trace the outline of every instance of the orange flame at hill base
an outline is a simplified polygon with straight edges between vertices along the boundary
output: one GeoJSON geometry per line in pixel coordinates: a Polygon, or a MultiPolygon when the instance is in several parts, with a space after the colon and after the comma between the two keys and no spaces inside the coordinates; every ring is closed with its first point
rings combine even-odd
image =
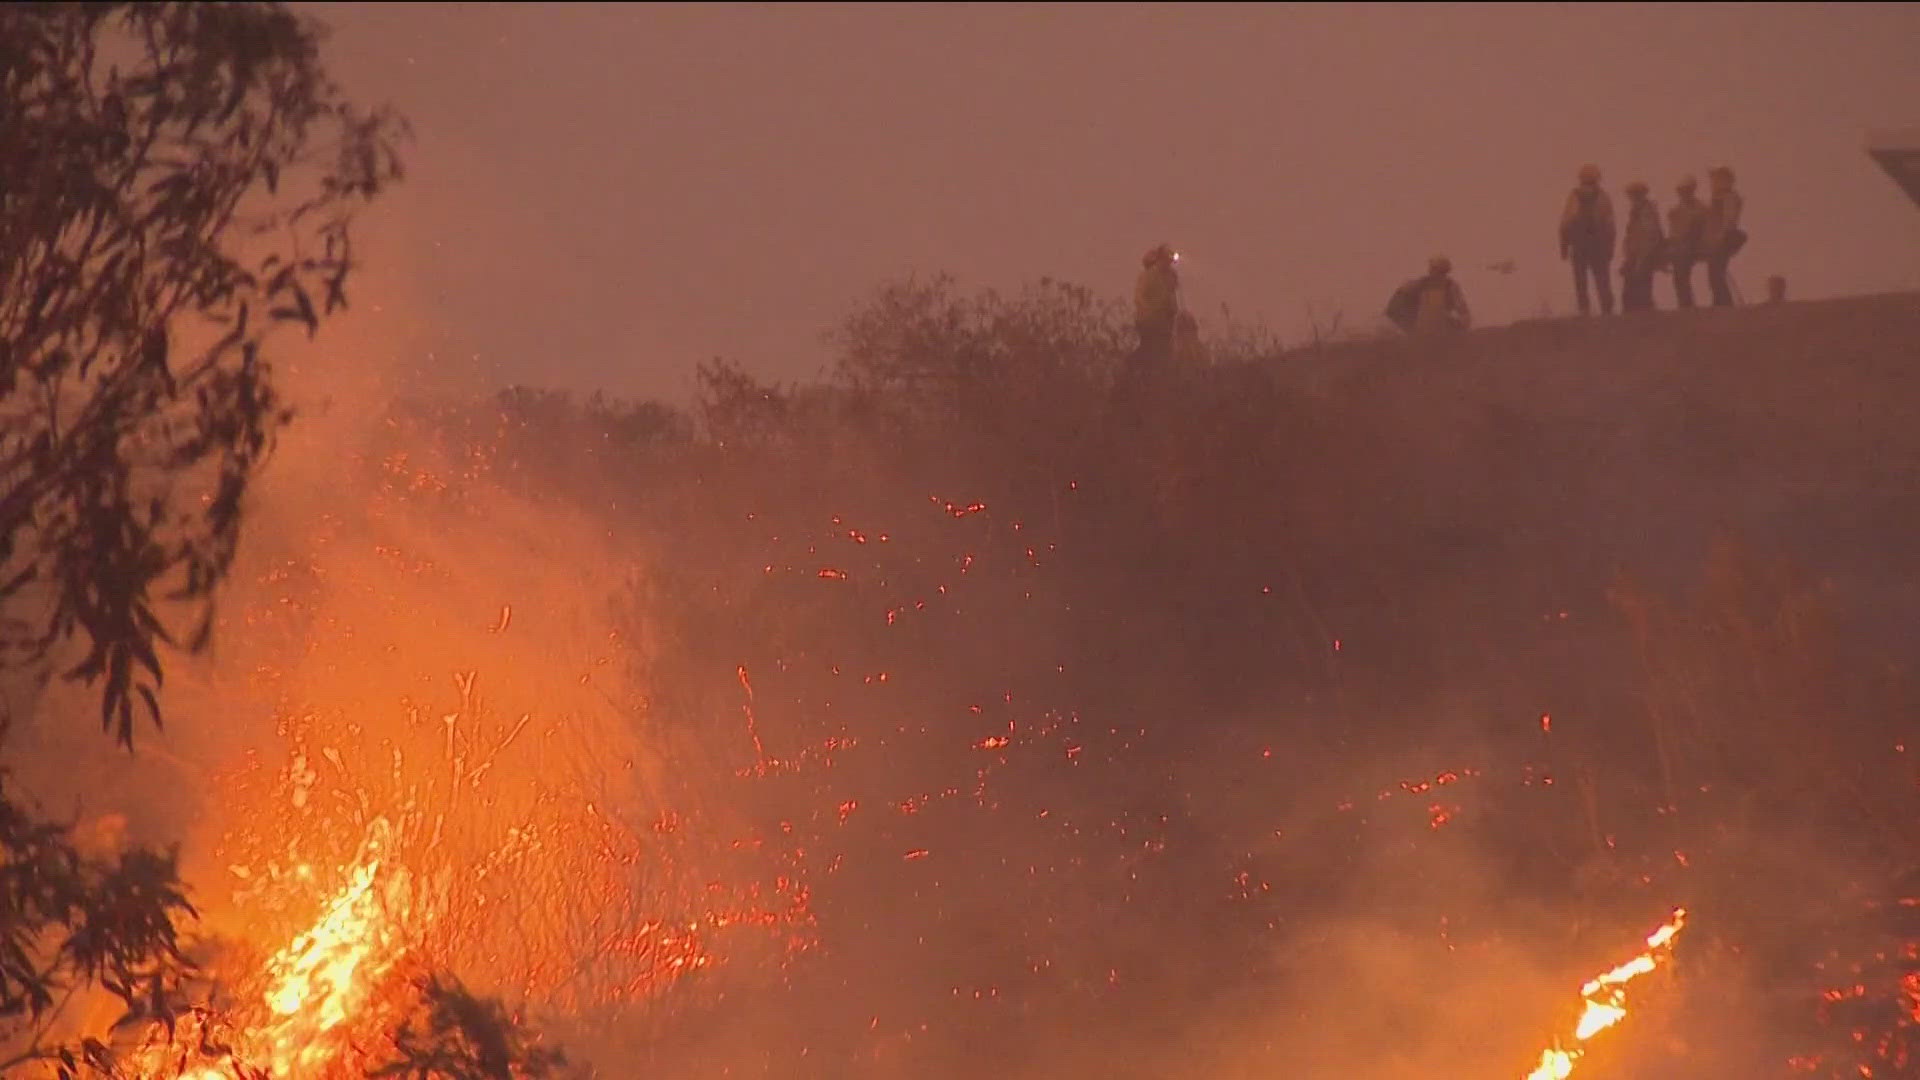
{"type": "Polygon", "coordinates": [[[370,1030],[381,1030],[397,1018],[406,1001],[392,989],[394,972],[409,950],[402,917],[409,909],[410,878],[405,868],[387,863],[390,827],[378,818],[371,829],[361,857],[312,925],[283,946],[256,971],[241,976],[241,1000],[226,1012],[195,1011],[171,1037],[157,1027],[126,1064],[132,1077],[183,1077],[187,1080],[228,1080],[245,1070],[263,1070],[272,1077],[330,1076],[365,1065],[356,1047],[370,1030]],[[197,1057],[218,1057],[222,1064],[190,1064],[197,1057]]]}
{"type": "MultiPolygon", "coordinates": [[[[366,505],[380,529],[326,517],[310,530],[308,554],[271,563],[235,614],[244,624],[238,669],[248,672],[240,709],[272,717],[272,729],[210,777],[213,834],[199,851],[203,925],[237,948],[211,965],[231,1002],[188,1013],[173,1032],[156,1025],[121,1063],[124,1076],[216,1080],[252,1075],[322,1080],[361,1075],[391,1048],[391,1032],[417,1003],[417,978],[439,971],[538,1011],[582,1016],[649,1004],[743,948],[770,949],[777,960],[812,946],[804,855],[689,812],[667,812],[652,784],[644,716],[614,663],[628,644],[573,606],[507,604],[516,595],[552,596],[578,584],[548,569],[563,562],[495,552],[477,540],[446,548],[441,523],[417,508],[413,488],[394,484],[366,505]]],[[[208,690],[223,702],[237,690],[225,682],[208,690]]]]}
{"type": "MultiPolygon", "coordinates": [[[[1586,982],[1580,990],[1585,1006],[1574,1030],[1574,1042],[1579,1045],[1626,1018],[1625,987],[1631,980],[1653,971],[1663,962],[1670,960],[1673,940],[1684,926],[1687,915],[1686,909],[1676,909],[1670,919],[1646,938],[1647,951],[1586,982]]],[[[1555,1045],[1543,1051],[1537,1065],[1524,1080],[1567,1080],[1585,1053],[1581,1045],[1563,1049],[1556,1040],[1555,1045]]]]}
{"type": "Polygon", "coordinates": [[[364,1016],[372,993],[397,960],[400,947],[399,929],[387,914],[407,907],[408,876],[403,867],[383,868],[381,843],[386,831],[385,820],[377,820],[367,857],[354,869],[346,886],[335,896],[317,923],[278,952],[266,965],[270,983],[263,999],[274,1018],[262,1033],[263,1053],[277,1074],[309,1074],[323,1068],[336,1053],[328,1038],[339,1028],[364,1016]]]}
{"type": "MultiPolygon", "coordinates": [[[[177,1034],[156,1027],[128,1063],[131,1077],[227,1080],[262,1068],[271,1077],[326,1078],[360,1076],[386,1047],[391,1032],[413,1002],[413,975],[441,968],[476,974],[541,1007],[566,1011],[644,1003],[719,962],[722,936],[771,932],[789,953],[809,946],[805,884],[783,875],[771,890],[707,881],[690,891],[672,870],[678,822],[657,824],[649,844],[612,824],[611,816],[589,802],[575,808],[586,816],[536,814],[503,822],[466,821],[474,847],[495,846],[486,858],[458,842],[448,818],[463,816],[450,805],[429,819],[404,807],[397,826],[377,815],[344,872],[316,870],[314,861],[257,872],[245,866],[236,917],[272,922],[273,912],[297,908],[329,879],[345,878],[310,923],[254,970],[235,973],[239,1001],[228,1010],[196,1012],[177,1034]],[[521,908],[505,902],[515,887],[525,894],[521,908]]],[[[349,821],[303,815],[290,806],[257,818],[238,814],[225,853],[328,857],[328,831],[349,828],[349,821]]],[[[297,754],[267,791],[304,790],[310,775],[304,754],[297,754]]],[[[353,792],[358,803],[388,793],[367,782],[353,792]]]]}

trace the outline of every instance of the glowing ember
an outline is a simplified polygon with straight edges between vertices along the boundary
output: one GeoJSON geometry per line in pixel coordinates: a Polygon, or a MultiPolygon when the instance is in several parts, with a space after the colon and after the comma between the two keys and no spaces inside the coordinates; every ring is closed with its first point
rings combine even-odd
{"type": "MultiPolygon", "coordinates": [[[[1670,959],[1672,942],[1685,923],[1686,911],[1677,908],[1670,919],[1646,938],[1647,951],[1585,983],[1581,989],[1584,1010],[1575,1027],[1574,1042],[1583,1043],[1626,1018],[1625,987],[1631,980],[1655,970],[1660,963],[1670,959]]],[[[1586,1051],[1577,1045],[1565,1050],[1557,1044],[1542,1052],[1538,1065],[1527,1075],[1526,1080],[1566,1080],[1586,1051]]]]}

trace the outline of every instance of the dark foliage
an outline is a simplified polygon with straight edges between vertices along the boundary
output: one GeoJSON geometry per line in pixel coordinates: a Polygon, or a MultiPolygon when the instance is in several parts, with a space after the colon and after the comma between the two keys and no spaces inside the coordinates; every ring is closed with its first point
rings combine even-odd
{"type": "Polygon", "coordinates": [[[113,1061],[107,1045],[92,1037],[73,1045],[45,1045],[42,1040],[77,991],[93,985],[108,990],[126,1005],[121,1026],[154,1020],[172,1025],[192,968],[178,938],[177,923],[195,915],[178,877],[176,856],[139,849],[108,855],[83,853],[70,827],[41,820],[0,790],[0,1044],[10,1055],[0,1062],[0,1072],[31,1062],[44,1062],[60,1075],[73,1075],[82,1065],[106,1071],[113,1061]]]}
{"type": "MultiPolygon", "coordinates": [[[[47,678],[56,672],[99,688],[103,726],[130,747],[138,708],[158,723],[163,648],[202,649],[210,633],[212,596],[234,557],[248,483],[288,415],[261,347],[271,326],[292,321],[310,332],[347,302],[352,214],[401,174],[393,145],[404,129],[394,116],[351,108],[320,67],[317,28],[278,4],[24,4],[0,7],[0,667],[47,678]],[[189,631],[176,640],[169,604],[182,605],[189,631]]],[[[193,916],[173,856],[142,849],[91,855],[71,832],[0,793],[0,1042],[12,1056],[0,1070],[36,1062],[59,1077],[114,1069],[110,1046],[95,1037],[62,1046],[43,1042],[71,999],[97,986],[125,1002],[124,1028],[177,1022],[192,971],[177,928],[193,916]]]]}
{"type": "Polygon", "coordinates": [[[16,4],[0,8],[0,484],[0,663],[45,674],[50,663],[100,689],[103,725],[130,746],[138,705],[157,723],[162,648],[176,643],[166,605],[184,604],[192,621],[177,644],[193,651],[208,641],[213,591],[231,564],[248,483],[287,414],[261,346],[270,326],[293,321],[310,332],[347,302],[352,213],[399,176],[396,118],[347,105],[320,66],[317,29],[278,4],[16,4]]]}
{"type": "Polygon", "coordinates": [[[556,1047],[542,1046],[520,1017],[511,1014],[496,1000],[477,997],[452,977],[435,975],[419,983],[421,998],[413,1016],[402,1022],[393,1034],[395,1059],[369,1071],[368,1077],[391,1077],[400,1080],[531,1080],[559,1076],[567,1061],[563,1052],[556,1047]]]}

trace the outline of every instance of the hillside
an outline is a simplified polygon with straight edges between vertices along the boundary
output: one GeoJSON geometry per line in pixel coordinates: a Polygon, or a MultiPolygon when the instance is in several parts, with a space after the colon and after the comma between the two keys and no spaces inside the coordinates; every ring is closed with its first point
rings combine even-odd
{"type": "Polygon", "coordinates": [[[748,392],[765,425],[736,424],[726,447],[677,448],[614,467],[638,509],[629,527],[659,559],[641,603],[665,716],[695,728],[738,707],[736,669],[753,671],[760,734],[787,747],[853,732],[884,748],[768,818],[836,802],[904,808],[825,832],[852,869],[819,894],[824,920],[866,927],[816,976],[889,1021],[938,1018],[872,1075],[970,1075],[987,1032],[1012,1023],[991,1059],[1010,1074],[1170,1075],[1171,1061],[1228,1062],[1207,1075],[1351,1075],[1391,1030],[1405,1054],[1362,1075],[1498,1075],[1551,1016],[1549,990],[1676,902],[1713,913],[1683,960],[1710,991],[1673,1007],[1696,1076],[1756,1075],[1798,1055],[1797,1071],[1837,1077],[1907,1052],[1897,1040],[1856,1052],[1842,1030],[1894,1023],[1881,990],[1813,1017],[1834,958],[1860,957],[1861,982],[1894,995],[1887,924],[1862,930],[1920,858],[1906,745],[1916,730],[1903,663],[1920,631],[1910,525],[1920,511],[1920,296],[1883,297],[1489,329],[1437,344],[1398,340],[1291,352],[1161,380],[1130,399],[1060,361],[1067,348],[953,349],[974,361],[943,390],[748,392]],[[1514,1032],[1463,1050],[1446,1035],[1510,994],[1534,960],[1489,960],[1518,941],[1551,972],[1514,1032]],[[1469,937],[1499,975],[1434,1011],[1412,982],[1469,937]],[[957,956],[974,984],[1000,986],[1022,1019],[945,1007],[957,956]],[[1324,979],[1376,995],[1356,1014],[1320,991],[1324,979]],[[1151,1053],[1101,1031],[1153,1031],[1151,1053]],[[936,853],[899,874],[898,851],[936,853]]]}
{"type": "MultiPolygon", "coordinates": [[[[360,834],[360,806],[405,810],[398,744],[426,785],[451,734],[536,715],[547,726],[459,805],[474,849],[492,851],[490,805],[524,790],[561,816],[545,866],[598,867],[605,880],[537,868],[489,885],[488,911],[537,911],[523,954],[597,979],[532,1001],[583,1057],[623,1075],[794,1077],[1456,1078],[1524,1075],[1590,978],[1682,905],[1693,913],[1667,979],[1583,1075],[1878,1076],[1914,1055],[1904,987],[1920,983],[1920,929],[1903,903],[1920,862],[1911,653],[1920,631],[1913,525],[1920,513],[1920,296],[1894,296],[1488,329],[1439,343],[1398,340],[1285,352],[1116,388],[1124,335],[1079,293],[1039,294],[970,322],[938,306],[887,308],[872,382],[776,389],[727,373],[708,381],[695,426],[666,408],[514,391],[477,404],[396,409],[347,465],[308,446],[257,508],[222,650],[181,715],[222,717],[202,732],[207,774],[135,769],[115,790],[136,823],[200,813],[199,882],[218,911],[227,849],[259,819],[322,849],[360,834]],[[643,932],[611,960],[597,943],[611,882],[634,890],[619,919],[697,929],[666,944],[701,958],[684,972],[643,932]],[[317,746],[339,795],[285,819],[263,777],[302,777],[317,746]],[[580,823],[609,805],[633,844],[617,851],[580,823]]],[[[463,971],[514,988],[549,969],[485,947],[463,971]]],[[[41,761],[70,762],[61,726],[38,730],[41,761]]]]}
{"type": "Polygon", "coordinates": [[[1410,588],[1452,577],[1478,596],[1532,594],[1542,605],[1591,600],[1619,570],[1671,591],[1695,578],[1716,535],[1783,556],[1831,584],[1842,617],[1878,639],[1920,633],[1920,552],[1907,540],[1920,520],[1920,392],[1920,295],[1894,295],[1595,321],[1555,320],[1482,330],[1439,345],[1394,341],[1292,354],[1264,370],[1277,385],[1297,395],[1320,444],[1301,451],[1329,476],[1299,511],[1312,524],[1299,544],[1331,560],[1358,544],[1378,545],[1378,573],[1399,564],[1410,588]]]}
{"type": "Polygon", "coordinates": [[[1706,535],[1718,527],[1785,550],[1843,582],[1853,600],[1886,617],[1912,605],[1916,554],[1903,538],[1920,519],[1920,431],[1911,420],[1920,408],[1920,295],[1892,295],[1596,321],[1559,320],[1483,330],[1434,350],[1405,342],[1298,357],[1296,379],[1329,406],[1388,428],[1404,425],[1407,442],[1390,453],[1407,467],[1486,471],[1513,483],[1504,494],[1553,506],[1554,542],[1588,550],[1588,558],[1654,569],[1699,550],[1706,535]]]}

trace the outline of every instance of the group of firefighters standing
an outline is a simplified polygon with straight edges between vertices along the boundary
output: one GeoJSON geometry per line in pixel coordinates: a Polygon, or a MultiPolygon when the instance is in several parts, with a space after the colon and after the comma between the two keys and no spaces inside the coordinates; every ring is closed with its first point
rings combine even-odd
{"type": "MultiPolygon", "coordinates": [[[[1592,164],[1582,167],[1559,220],[1558,239],[1561,258],[1572,265],[1577,306],[1582,315],[1592,314],[1590,293],[1596,293],[1602,315],[1611,315],[1616,305],[1610,270],[1618,246],[1622,312],[1653,310],[1653,277],[1662,270],[1672,273],[1676,306],[1694,308],[1693,270],[1703,263],[1713,306],[1729,306],[1735,302],[1728,266],[1747,241],[1741,226],[1742,201],[1731,169],[1721,165],[1709,171],[1709,198],[1702,202],[1693,176],[1683,177],[1676,186],[1677,200],[1667,213],[1665,224],[1645,182],[1627,184],[1628,211],[1624,231],[1617,226],[1612,201],[1600,185],[1601,170],[1592,164]]],[[[1159,362],[1201,352],[1197,323],[1179,301],[1178,253],[1163,243],[1145,254],[1135,293],[1135,314],[1142,361],[1159,362]]],[[[1386,310],[1390,320],[1409,333],[1424,335],[1466,329],[1472,319],[1447,257],[1435,256],[1426,275],[1408,282],[1395,292],[1386,310]]],[[[1779,278],[1769,284],[1781,292],[1779,278]]]]}
{"type": "MultiPolygon", "coordinates": [[[[1627,185],[1628,217],[1620,242],[1621,310],[1648,311],[1654,307],[1653,278],[1661,269],[1672,272],[1676,304],[1681,308],[1694,307],[1693,267],[1704,262],[1712,304],[1725,307],[1735,303],[1728,265],[1747,240],[1740,223],[1742,204],[1732,169],[1720,165],[1709,172],[1710,196],[1704,203],[1698,196],[1695,178],[1685,176],[1676,187],[1677,200],[1668,212],[1665,230],[1647,184],[1638,180],[1627,185]]],[[[1582,314],[1590,314],[1589,285],[1591,279],[1602,313],[1611,315],[1615,303],[1609,275],[1617,234],[1612,202],[1600,185],[1600,168],[1589,164],[1580,170],[1578,185],[1570,192],[1561,218],[1559,234],[1560,254],[1573,265],[1577,306],[1582,314]]]]}

